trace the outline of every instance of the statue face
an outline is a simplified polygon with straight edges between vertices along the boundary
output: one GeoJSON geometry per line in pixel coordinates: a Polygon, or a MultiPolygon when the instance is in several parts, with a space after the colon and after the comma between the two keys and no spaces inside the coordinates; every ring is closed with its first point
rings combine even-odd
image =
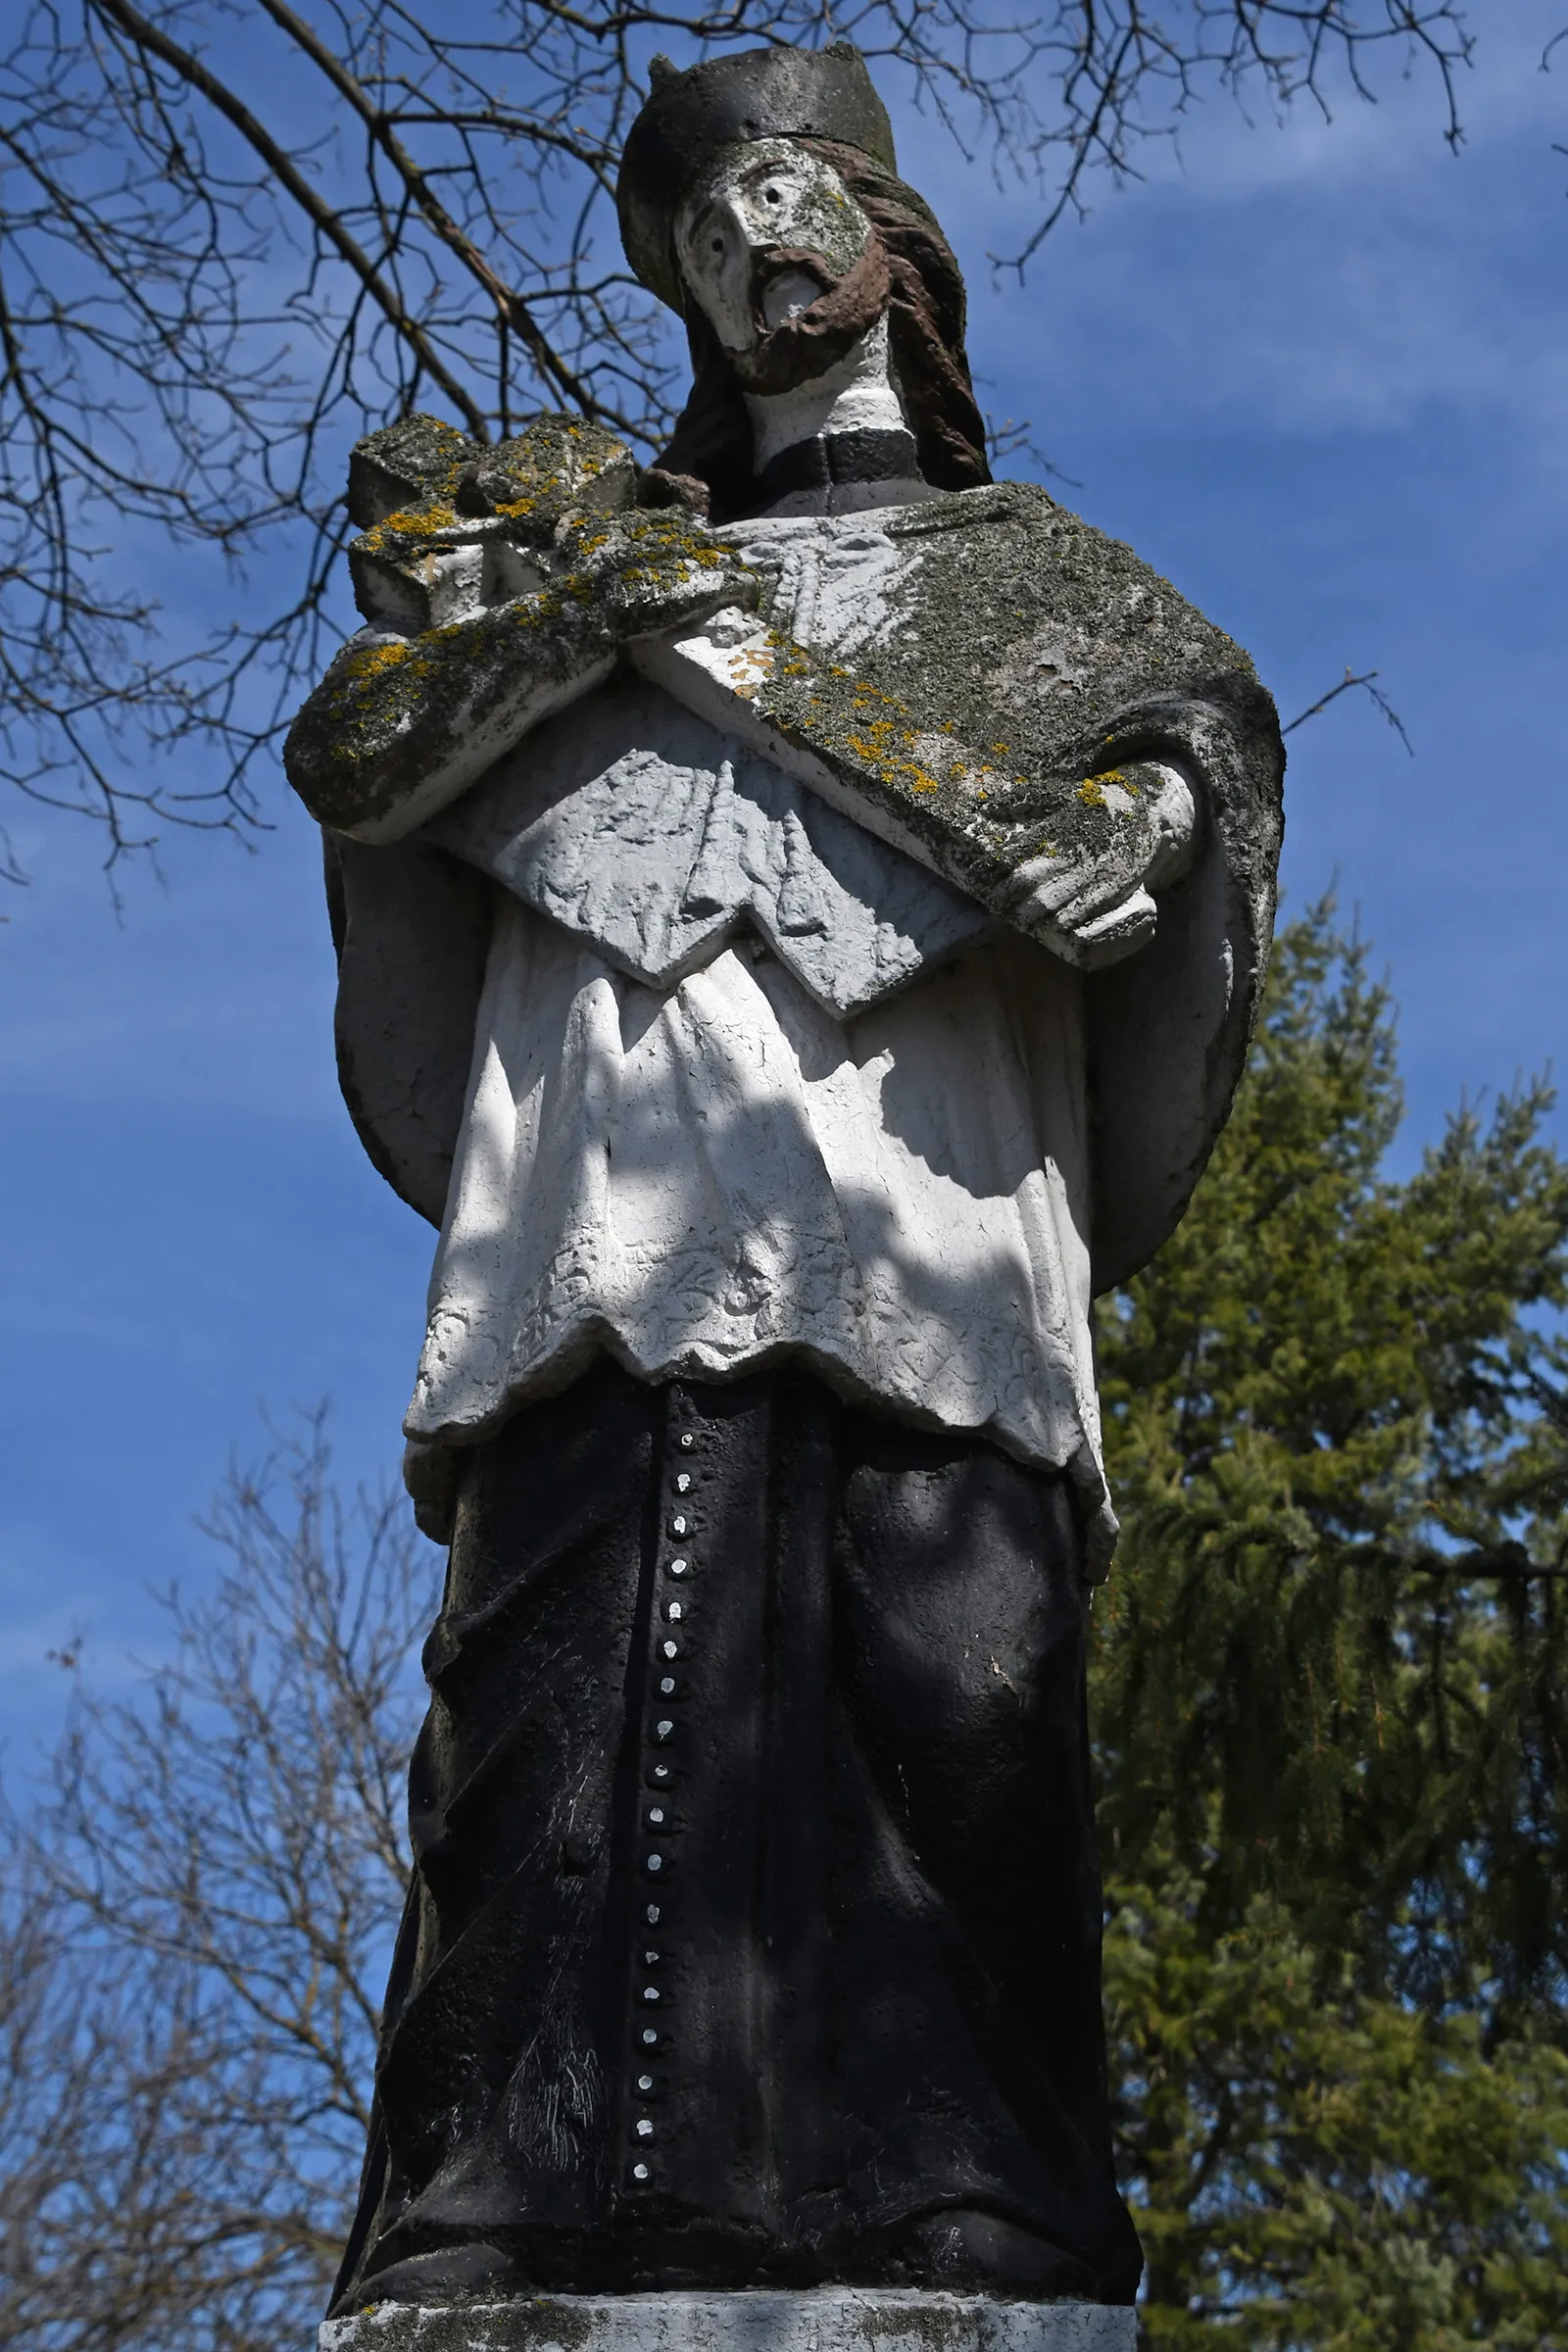
{"type": "Polygon", "coordinates": [[[680,210],[674,239],[683,278],[728,352],[749,353],[774,328],[827,292],[862,256],[871,224],[831,166],[787,138],[732,147],[680,210]]]}

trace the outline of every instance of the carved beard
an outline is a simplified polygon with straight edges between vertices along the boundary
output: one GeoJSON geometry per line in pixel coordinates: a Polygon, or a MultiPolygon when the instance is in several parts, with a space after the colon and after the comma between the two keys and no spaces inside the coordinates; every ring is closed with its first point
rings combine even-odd
{"type": "Polygon", "coordinates": [[[836,273],[819,252],[776,247],[760,257],[754,275],[754,313],[758,328],[757,340],[748,350],[726,354],[744,389],[760,395],[787,393],[825,374],[868,333],[887,310],[892,288],[888,258],[880,236],[873,228],[859,257],[843,275],[836,273]],[[821,282],[824,290],[808,307],[771,328],[765,325],[760,306],[763,286],[786,270],[799,270],[821,282]]]}

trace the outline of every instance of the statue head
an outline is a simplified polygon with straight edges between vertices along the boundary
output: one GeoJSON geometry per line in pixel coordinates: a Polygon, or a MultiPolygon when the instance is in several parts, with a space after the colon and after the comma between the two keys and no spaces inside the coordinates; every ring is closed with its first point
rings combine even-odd
{"type": "Polygon", "coordinates": [[[783,394],[827,377],[885,327],[889,373],[912,435],[923,479],[940,489],[966,488],[990,478],[963,345],[965,300],[959,268],[928,206],[897,176],[891,127],[858,52],[843,42],[818,53],[781,47],[708,61],[684,74],[656,59],[652,94],[627,139],[617,191],[623,241],[637,275],[685,319],[694,368],[693,393],[650,479],[652,497],[683,496],[722,518],[746,512],[754,468],[748,395],[783,394]]]}

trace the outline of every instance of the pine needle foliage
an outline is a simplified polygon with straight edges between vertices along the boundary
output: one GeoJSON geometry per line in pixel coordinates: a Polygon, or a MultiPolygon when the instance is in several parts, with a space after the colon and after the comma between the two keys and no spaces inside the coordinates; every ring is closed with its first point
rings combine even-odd
{"type": "Polygon", "coordinates": [[[1235,1115],[1184,1224],[1152,1267],[1104,1309],[1100,1337],[1107,1440],[1125,1535],[1110,1589],[1095,1612],[1095,1695],[1110,1921],[1106,1960],[1122,2163],[1150,2252],[1145,2337],[1161,2348],[1213,2337],[1285,2352],[1446,2352],[1462,2345],[1568,2347],[1568,1932],[1563,1888],[1568,1451],[1560,1312],[1568,1280],[1568,1169],[1540,1134],[1550,1097],[1539,1083],[1458,1114],[1410,1177],[1385,1172],[1401,1114],[1393,1004],[1327,900],[1283,934],[1263,1025],[1235,1115]]]}

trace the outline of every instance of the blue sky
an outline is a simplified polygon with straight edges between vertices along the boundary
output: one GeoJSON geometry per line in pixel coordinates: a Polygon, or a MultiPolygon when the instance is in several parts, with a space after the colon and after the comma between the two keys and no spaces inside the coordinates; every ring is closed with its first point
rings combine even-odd
{"type": "MultiPolygon", "coordinates": [[[[985,259],[1016,243],[1021,201],[906,117],[901,161],[942,213],[971,278],[971,356],[993,414],[1020,417],[1073,484],[1056,494],[1141,552],[1250,649],[1289,716],[1353,666],[1376,667],[1409,727],[1415,760],[1359,696],[1292,736],[1285,882],[1297,906],[1334,878],[1387,963],[1401,1008],[1408,1164],[1461,1096],[1495,1091],[1558,1053],[1568,973],[1564,825],[1568,345],[1562,262],[1568,74],[1537,71],[1556,9],[1519,0],[1484,17],[1477,68],[1461,91],[1469,143],[1448,154],[1432,90],[1394,82],[1377,107],[1250,125],[1223,101],[1193,113],[1179,153],[1152,153],[1142,185],[1096,189],[1092,217],[1057,229],[1021,289],[985,259]]],[[[212,1554],[193,1521],[227,1462],[266,1444],[259,1417],[331,1396],[344,1477],[375,1481],[393,1469],[419,1333],[431,1237],[364,1162],[336,1094],[330,1052],[331,971],[312,830],[275,783],[256,854],[222,841],[166,840],[166,886],[135,878],[117,920],[85,834],[41,822],[17,829],[34,886],[4,902],[0,1249],[13,1330],[0,1371],[8,1445],[0,1507],[0,1700],[15,1763],[56,1723],[71,1680],[46,1654],[80,1633],[97,1682],[123,1682],[160,1642],[149,1585],[205,1580],[212,1554]]]]}

